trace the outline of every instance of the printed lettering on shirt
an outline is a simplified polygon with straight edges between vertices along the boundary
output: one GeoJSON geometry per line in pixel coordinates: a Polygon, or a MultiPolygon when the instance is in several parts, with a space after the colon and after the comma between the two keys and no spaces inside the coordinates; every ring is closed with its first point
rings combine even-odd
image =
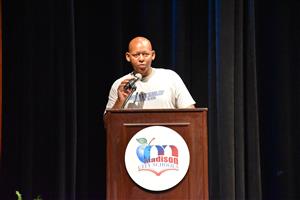
{"type": "Polygon", "coordinates": [[[133,95],[130,98],[131,101],[138,102],[142,102],[154,100],[159,96],[162,96],[164,94],[164,90],[160,90],[158,91],[154,91],[146,93],[142,92],[137,92],[133,95]]]}

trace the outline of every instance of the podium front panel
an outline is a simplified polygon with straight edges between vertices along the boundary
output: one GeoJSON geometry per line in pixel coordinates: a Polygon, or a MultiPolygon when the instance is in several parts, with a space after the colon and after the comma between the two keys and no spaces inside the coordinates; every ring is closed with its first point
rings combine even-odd
{"type": "Polygon", "coordinates": [[[107,157],[106,180],[107,186],[106,193],[107,199],[120,200],[122,199],[135,200],[152,200],[157,199],[162,200],[166,199],[175,200],[175,199],[182,200],[186,199],[191,200],[208,199],[208,159],[207,136],[207,109],[161,109],[149,110],[145,109],[141,110],[107,110],[105,123],[107,136],[107,157]],[[155,192],[144,189],[135,183],[128,174],[125,166],[124,157],[127,145],[131,138],[139,131],[150,126],[164,126],[172,129],[181,135],[187,144],[190,152],[190,163],[188,171],[183,180],[173,187],[164,191],[155,192]]]}

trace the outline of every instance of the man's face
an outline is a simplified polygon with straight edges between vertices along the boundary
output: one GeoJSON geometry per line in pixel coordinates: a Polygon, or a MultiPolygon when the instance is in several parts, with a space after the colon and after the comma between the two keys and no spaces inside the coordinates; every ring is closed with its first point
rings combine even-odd
{"type": "Polygon", "coordinates": [[[146,40],[135,40],[137,41],[132,41],[129,46],[129,52],[126,53],[126,58],[131,64],[135,72],[142,74],[142,76],[146,76],[150,74],[151,72],[151,64],[155,57],[155,53],[152,49],[150,42],[146,40]]]}

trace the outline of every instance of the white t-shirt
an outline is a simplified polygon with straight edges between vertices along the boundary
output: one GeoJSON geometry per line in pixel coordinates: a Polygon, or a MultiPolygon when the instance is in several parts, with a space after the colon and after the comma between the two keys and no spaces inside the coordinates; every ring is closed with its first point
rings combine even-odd
{"type": "MultiPolygon", "coordinates": [[[[124,107],[125,108],[147,109],[166,108],[185,108],[195,103],[194,99],[193,99],[181,78],[177,73],[169,69],[157,68],[153,68],[152,72],[149,76],[142,79],[141,81],[137,81],[136,84],[137,89],[131,96],[124,107]]],[[[122,80],[129,78],[133,78],[132,72],[116,80],[113,84],[110,90],[108,102],[107,101],[106,109],[112,108],[116,101],[118,97],[117,89],[122,80]]]]}

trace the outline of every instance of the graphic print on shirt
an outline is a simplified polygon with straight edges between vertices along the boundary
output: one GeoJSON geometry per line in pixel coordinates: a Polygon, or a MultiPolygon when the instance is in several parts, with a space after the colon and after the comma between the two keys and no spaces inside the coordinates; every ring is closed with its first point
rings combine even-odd
{"type": "Polygon", "coordinates": [[[157,91],[153,91],[145,93],[143,92],[137,92],[130,97],[129,102],[127,107],[130,108],[143,108],[144,103],[147,101],[152,101],[157,100],[158,97],[164,95],[164,90],[159,90],[157,91]]]}

